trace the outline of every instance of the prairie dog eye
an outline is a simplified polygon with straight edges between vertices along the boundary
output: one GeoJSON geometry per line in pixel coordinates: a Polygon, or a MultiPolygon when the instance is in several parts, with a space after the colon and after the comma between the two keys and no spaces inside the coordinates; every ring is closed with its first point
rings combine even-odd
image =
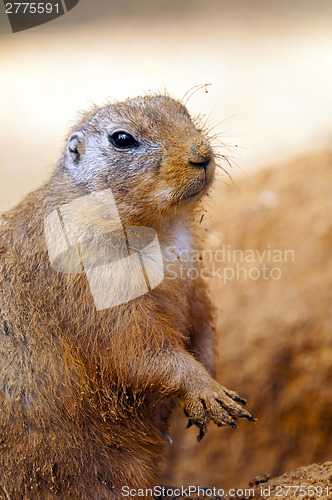
{"type": "Polygon", "coordinates": [[[110,142],[117,148],[120,149],[128,149],[133,148],[138,146],[139,144],[134,137],[130,134],[128,132],[119,130],[120,131],[116,131],[109,135],[110,142]]]}

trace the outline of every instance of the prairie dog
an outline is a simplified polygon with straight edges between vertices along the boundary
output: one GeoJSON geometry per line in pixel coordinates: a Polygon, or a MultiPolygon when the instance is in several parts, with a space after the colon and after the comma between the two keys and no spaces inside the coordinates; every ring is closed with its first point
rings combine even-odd
{"type": "Polygon", "coordinates": [[[122,487],[152,488],[156,481],[171,413],[176,401],[181,402],[189,419],[188,425],[197,425],[202,438],[209,418],[219,425],[235,425],[237,417],[254,418],[239,405],[245,402],[235,393],[219,385],[213,378],[213,312],[203,281],[169,277],[168,264],[180,263],[176,250],[197,248],[195,214],[201,200],[213,181],[215,168],[213,151],[206,137],[194,124],[186,108],[178,101],[163,95],[140,97],[94,109],[83,115],[70,132],[64,151],[49,181],[0,218],[0,494],[11,499],[122,499],[122,487]],[[152,231],[141,241],[155,244],[155,257],[150,258],[143,278],[151,284],[159,272],[158,248],[162,257],[164,276],[144,293],[139,291],[144,245],[137,251],[129,241],[138,227],[148,228],[152,231]],[[106,275],[110,267],[108,259],[116,246],[119,255],[111,259],[115,274],[126,255],[131,257],[132,272],[128,278],[128,267],[123,269],[125,280],[106,275]],[[126,297],[129,279],[129,289],[139,286],[136,298],[126,297]],[[114,306],[107,301],[119,288],[121,292],[114,306]],[[59,252],[66,242],[68,251],[59,252]]]}

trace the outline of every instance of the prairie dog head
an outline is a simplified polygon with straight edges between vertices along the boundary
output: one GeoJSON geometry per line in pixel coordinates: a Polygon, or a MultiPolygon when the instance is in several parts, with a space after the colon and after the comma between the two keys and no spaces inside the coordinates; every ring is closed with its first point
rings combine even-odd
{"type": "Polygon", "coordinates": [[[130,99],[95,110],[87,114],[74,128],[68,139],[63,170],[77,184],[83,186],[87,193],[111,188],[120,213],[127,221],[148,224],[177,208],[197,201],[207,190],[214,178],[215,164],[212,148],[200,130],[195,127],[185,106],[168,96],[147,96],[130,99]]]}

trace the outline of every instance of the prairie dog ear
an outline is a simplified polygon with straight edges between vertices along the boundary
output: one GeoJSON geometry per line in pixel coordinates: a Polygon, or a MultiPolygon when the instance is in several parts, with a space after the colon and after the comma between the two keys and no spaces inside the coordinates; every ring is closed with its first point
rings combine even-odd
{"type": "Polygon", "coordinates": [[[67,147],[67,152],[72,162],[77,163],[80,161],[81,154],[83,153],[83,141],[84,137],[82,132],[78,131],[71,134],[68,140],[67,147]]]}

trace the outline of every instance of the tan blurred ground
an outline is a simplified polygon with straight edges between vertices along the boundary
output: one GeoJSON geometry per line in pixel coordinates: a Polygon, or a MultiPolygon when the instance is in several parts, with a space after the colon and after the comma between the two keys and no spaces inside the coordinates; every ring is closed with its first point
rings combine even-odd
{"type": "Polygon", "coordinates": [[[238,175],[287,158],[302,151],[318,150],[328,145],[332,135],[332,56],[332,3],[328,0],[278,0],[209,0],[203,1],[129,0],[125,2],[81,0],[77,7],[63,17],[35,29],[12,34],[0,4],[0,75],[0,211],[11,206],[46,177],[57,159],[68,129],[78,110],[85,109],[92,102],[102,103],[109,98],[121,98],[165,87],[176,97],[182,97],[189,88],[201,83],[211,83],[208,94],[201,91],[189,100],[188,107],[193,114],[206,114],[225,143],[233,146],[229,153],[240,168],[234,166],[232,175],[238,175]]]}

